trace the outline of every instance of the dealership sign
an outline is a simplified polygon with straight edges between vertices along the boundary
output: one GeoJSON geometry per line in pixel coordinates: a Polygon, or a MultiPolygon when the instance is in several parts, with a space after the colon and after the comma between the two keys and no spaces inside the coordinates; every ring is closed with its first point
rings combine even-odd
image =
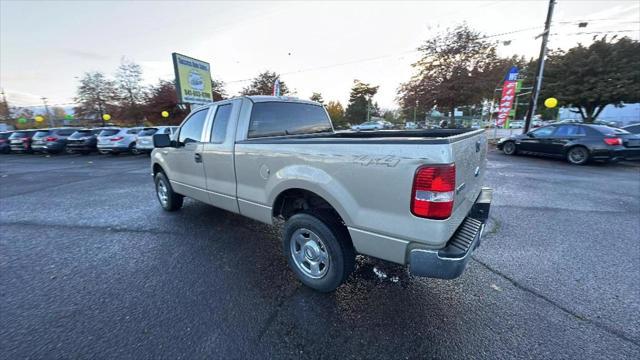
{"type": "Polygon", "coordinates": [[[210,67],[209,63],[176,53],[173,53],[172,55],[176,81],[176,87],[179,103],[204,104],[212,102],[212,84],[211,80],[210,67]]]}
{"type": "Polygon", "coordinates": [[[498,108],[498,114],[496,120],[496,126],[503,126],[508,119],[509,116],[514,103],[516,99],[518,69],[514,66],[508,72],[503,85],[502,89],[502,93],[498,108]]]}

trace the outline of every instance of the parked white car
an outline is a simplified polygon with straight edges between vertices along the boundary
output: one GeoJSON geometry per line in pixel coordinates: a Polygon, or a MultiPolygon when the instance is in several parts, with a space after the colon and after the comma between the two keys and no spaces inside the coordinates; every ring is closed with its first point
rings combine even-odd
{"type": "Polygon", "coordinates": [[[134,128],[111,128],[102,130],[97,138],[97,148],[100,154],[106,154],[110,153],[116,155],[125,152],[135,152],[135,148],[137,135],[143,128],[139,127],[134,128]]]}
{"type": "Polygon", "coordinates": [[[156,127],[148,127],[141,130],[138,134],[135,148],[136,152],[141,153],[150,153],[154,149],[153,140],[153,134],[168,134],[172,137],[178,127],[176,126],[158,126],[156,127]]]}
{"type": "Polygon", "coordinates": [[[384,124],[380,122],[376,121],[370,121],[358,125],[352,126],[352,130],[359,131],[360,131],[381,130],[385,128],[384,124]]]}

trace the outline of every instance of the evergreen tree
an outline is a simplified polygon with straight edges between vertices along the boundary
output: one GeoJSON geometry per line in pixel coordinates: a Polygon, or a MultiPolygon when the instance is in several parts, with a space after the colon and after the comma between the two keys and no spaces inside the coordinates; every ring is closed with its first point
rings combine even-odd
{"type": "Polygon", "coordinates": [[[369,116],[374,116],[378,115],[379,111],[376,104],[371,104],[371,100],[378,90],[379,86],[373,86],[356,79],[352,88],[345,115],[346,120],[353,124],[358,124],[367,120],[367,115],[369,112],[369,116]]]}
{"type": "MultiPolygon", "coordinates": [[[[249,86],[245,87],[240,93],[242,95],[272,95],[274,86],[275,80],[280,78],[280,75],[274,72],[266,71],[261,73],[252,80],[249,86]]],[[[289,91],[284,81],[280,79],[280,94],[285,95],[289,93],[289,91]]]]}

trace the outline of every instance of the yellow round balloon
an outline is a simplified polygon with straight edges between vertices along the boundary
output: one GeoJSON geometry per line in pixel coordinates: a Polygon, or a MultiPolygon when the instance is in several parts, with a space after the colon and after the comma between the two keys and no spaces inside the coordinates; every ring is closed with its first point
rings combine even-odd
{"type": "Polygon", "coordinates": [[[42,122],[44,121],[44,117],[40,116],[36,116],[35,119],[36,122],[42,122]]]}
{"type": "Polygon", "coordinates": [[[103,113],[102,118],[105,121],[109,121],[111,118],[112,117],[108,114],[104,114],[103,113]]]}
{"type": "Polygon", "coordinates": [[[552,98],[548,98],[544,101],[544,105],[548,108],[553,108],[557,106],[558,102],[559,101],[555,98],[551,97],[552,98]]]}
{"type": "Polygon", "coordinates": [[[162,110],[161,115],[163,118],[167,118],[169,116],[169,112],[167,111],[163,111],[162,110]]]}

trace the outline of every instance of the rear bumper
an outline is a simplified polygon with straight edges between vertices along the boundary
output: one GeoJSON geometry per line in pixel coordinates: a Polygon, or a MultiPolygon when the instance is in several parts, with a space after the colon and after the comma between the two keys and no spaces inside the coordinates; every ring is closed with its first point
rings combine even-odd
{"type": "Polygon", "coordinates": [[[72,152],[75,151],[94,151],[96,150],[96,146],[95,144],[91,145],[92,144],[76,143],[67,143],[67,150],[72,152]]]}
{"type": "Polygon", "coordinates": [[[21,145],[11,144],[10,147],[11,151],[16,152],[23,152],[30,151],[30,148],[27,144],[27,146],[20,144],[21,145]]]}
{"type": "Polygon", "coordinates": [[[593,160],[608,160],[612,161],[627,160],[640,160],[640,148],[638,147],[629,148],[621,146],[615,149],[605,150],[601,150],[597,149],[592,151],[591,156],[593,160]]]}
{"type": "Polygon", "coordinates": [[[97,150],[101,151],[110,152],[126,152],[130,150],[128,146],[120,146],[106,145],[102,145],[98,144],[97,146],[97,150]]]}
{"type": "Polygon", "coordinates": [[[488,188],[483,188],[474,205],[465,219],[447,243],[445,247],[437,250],[425,249],[412,249],[409,254],[409,265],[410,271],[413,275],[427,277],[446,279],[452,279],[461,275],[465,268],[473,252],[480,244],[485,225],[489,214],[492,197],[492,189],[488,188]]]}

